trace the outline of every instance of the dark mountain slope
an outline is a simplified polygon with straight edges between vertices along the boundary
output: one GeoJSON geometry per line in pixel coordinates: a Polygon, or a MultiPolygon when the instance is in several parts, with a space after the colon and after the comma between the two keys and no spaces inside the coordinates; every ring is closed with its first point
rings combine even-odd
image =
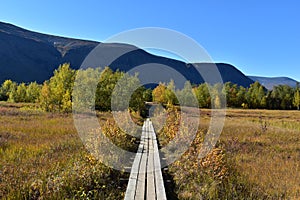
{"type": "MultiPolygon", "coordinates": [[[[235,84],[237,84],[241,86],[248,87],[253,83],[253,80],[244,75],[243,73],[233,66],[229,64],[223,63],[216,63],[218,69],[221,75],[223,82],[231,82],[235,84]]],[[[209,63],[196,64],[196,65],[202,67],[206,70],[209,70],[212,64],[210,63],[209,63]]]]}
{"type": "Polygon", "coordinates": [[[272,90],[274,86],[283,85],[288,85],[292,87],[296,87],[297,81],[293,79],[286,77],[267,77],[251,76],[247,76],[250,78],[255,81],[258,81],[260,83],[269,90],[272,90]]]}
{"type": "MultiPolygon", "coordinates": [[[[67,62],[71,63],[71,66],[76,69],[80,67],[82,62],[89,52],[96,47],[99,43],[97,42],[60,37],[29,31],[10,24],[0,22],[0,83],[7,79],[11,79],[18,82],[26,82],[37,81],[40,83],[48,79],[52,76],[54,70],[61,64],[67,62]]],[[[184,76],[193,83],[198,84],[203,82],[203,78],[198,73],[195,67],[210,71],[212,64],[206,63],[198,63],[193,65],[176,60],[159,56],[153,55],[143,50],[127,44],[103,44],[103,46],[103,51],[112,52],[128,48],[134,50],[121,56],[113,62],[110,66],[114,70],[119,69],[122,71],[127,71],[139,65],[151,63],[166,65],[174,69],[184,76]]],[[[231,81],[247,88],[253,81],[247,77],[233,66],[228,64],[220,63],[216,63],[224,82],[231,81]]],[[[165,79],[165,82],[170,81],[165,79]]]]}
{"type": "Polygon", "coordinates": [[[35,81],[42,82],[52,76],[54,70],[61,64],[65,62],[70,62],[72,66],[79,66],[85,57],[98,43],[96,42],[86,41],[53,36],[33,32],[8,24],[0,22],[0,81],[2,82],[7,79],[11,79],[18,82],[26,82],[35,81]]]}
{"type": "MultiPolygon", "coordinates": [[[[135,49],[121,56],[113,62],[110,66],[113,70],[119,69],[123,71],[127,71],[137,66],[145,64],[149,64],[149,67],[154,64],[158,64],[168,66],[174,69],[181,74],[188,80],[195,84],[203,83],[204,81],[202,76],[198,72],[196,69],[197,68],[201,69],[198,71],[210,71],[211,68],[213,68],[214,63],[201,63],[187,64],[183,62],[176,60],[164,57],[153,55],[141,49],[137,49],[134,47],[131,48],[135,49]]],[[[246,76],[232,65],[223,63],[215,63],[218,69],[224,82],[230,82],[247,87],[254,82],[254,81],[246,76]]],[[[117,44],[112,45],[110,44],[102,44],[103,48],[100,50],[107,51],[112,51],[111,48],[121,49],[130,48],[131,45],[117,44]]],[[[163,82],[167,82],[170,80],[163,80],[163,82]]],[[[159,74],[153,74],[153,76],[157,76],[159,74]]]]}

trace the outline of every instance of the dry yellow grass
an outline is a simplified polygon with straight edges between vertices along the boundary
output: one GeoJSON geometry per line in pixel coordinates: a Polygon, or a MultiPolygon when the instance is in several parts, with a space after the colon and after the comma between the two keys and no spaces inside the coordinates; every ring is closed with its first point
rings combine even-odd
{"type": "MultiPolygon", "coordinates": [[[[113,170],[97,161],[92,156],[85,148],[76,132],[71,114],[45,113],[39,111],[28,109],[29,104],[11,104],[0,102],[0,198],[15,199],[62,199],[66,198],[85,199],[122,199],[126,188],[126,183],[119,178],[126,178],[128,174],[113,170]]],[[[109,129],[114,129],[114,124],[104,123],[112,117],[109,113],[99,113],[100,122],[109,129]]],[[[124,136],[120,132],[118,137],[113,138],[120,143],[132,146],[130,142],[123,140],[124,136]]]]}
{"type": "MultiPolygon", "coordinates": [[[[227,111],[225,125],[221,137],[221,142],[225,144],[228,156],[233,159],[240,172],[247,177],[249,181],[257,184],[259,189],[265,193],[268,197],[278,199],[300,199],[300,112],[296,111],[253,110],[229,109],[227,111]]],[[[204,113],[209,113],[209,110],[203,110],[204,113]]],[[[203,124],[204,127],[208,125],[204,122],[203,124]]]]}
{"type": "MultiPolygon", "coordinates": [[[[123,197],[126,186],[126,181],[121,181],[120,178],[125,178],[129,175],[111,169],[95,161],[86,150],[77,134],[73,124],[73,120],[71,114],[61,114],[45,113],[27,108],[34,108],[35,104],[9,104],[0,102],[0,198],[21,199],[38,199],[41,195],[44,199],[71,198],[87,198],[118,199],[123,197]]],[[[228,169],[226,181],[236,181],[229,184],[246,184],[247,190],[243,197],[274,199],[300,199],[300,112],[294,111],[277,111],[228,109],[225,124],[216,152],[222,152],[218,154],[211,153],[211,163],[223,163],[220,169],[228,169]],[[231,179],[231,173],[238,173],[238,178],[231,179]]],[[[173,166],[174,173],[181,173],[176,177],[179,184],[182,180],[185,184],[177,185],[178,191],[178,197],[189,199],[197,199],[197,190],[201,191],[200,185],[204,185],[201,180],[195,180],[200,177],[205,177],[206,171],[200,176],[198,169],[193,162],[193,153],[202,140],[199,136],[191,148],[191,153],[186,154],[177,162],[173,166]]],[[[200,135],[206,132],[210,119],[210,110],[202,109],[201,116],[200,135]]],[[[107,120],[111,120],[112,115],[108,113],[97,113],[102,126],[106,124],[107,120]]],[[[212,196],[217,192],[218,187],[212,187],[216,180],[226,180],[212,177],[209,190],[212,196]]],[[[113,138],[118,142],[122,143],[122,138],[113,138]]],[[[161,137],[167,139],[173,138],[166,135],[161,137]]],[[[126,146],[135,148],[131,143],[126,146]]],[[[136,115],[135,120],[140,120],[136,115]]],[[[116,128],[108,128],[112,131],[116,128]]]]}
{"type": "MultiPolygon", "coordinates": [[[[201,109],[200,127],[197,135],[193,143],[187,152],[176,162],[169,166],[169,172],[173,177],[175,184],[175,192],[180,199],[197,199],[201,198],[208,199],[300,199],[300,119],[300,112],[294,111],[258,110],[228,109],[226,115],[225,123],[216,148],[205,158],[198,161],[198,157],[195,154],[201,147],[203,135],[207,132],[210,122],[211,110],[207,109],[201,109]],[[218,169],[223,169],[226,175],[220,180],[214,175],[218,174],[218,169]],[[218,150],[225,153],[221,158],[212,156],[218,150]]],[[[169,124],[158,134],[161,144],[166,145],[174,136],[177,129],[174,117],[169,116],[169,124]]],[[[191,117],[195,116],[196,109],[188,108],[184,108],[191,117]]]]}

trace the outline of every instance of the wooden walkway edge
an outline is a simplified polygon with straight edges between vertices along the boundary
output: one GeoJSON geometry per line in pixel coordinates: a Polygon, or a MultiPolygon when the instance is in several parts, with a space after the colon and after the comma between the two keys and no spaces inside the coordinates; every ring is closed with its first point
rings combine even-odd
{"type": "Polygon", "coordinates": [[[161,166],[156,135],[151,121],[148,118],[144,123],[140,143],[132,166],[128,184],[125,195],[125,200],[156,200],[154,199],[163,200],[167,200],[165,190],[164,183],[161,170],[161,166]]]}

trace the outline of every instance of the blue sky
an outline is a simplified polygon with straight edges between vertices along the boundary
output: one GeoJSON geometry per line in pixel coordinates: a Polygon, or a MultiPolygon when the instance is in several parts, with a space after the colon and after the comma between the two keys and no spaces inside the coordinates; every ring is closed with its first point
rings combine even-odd
{"type": "Polygon", "coordinates": [[[145,27],[160,27],[172,29],[181,32],[194,39],[207,50],[215,62],[226,62],[234,65],[243,72],[248,75],[275,76],[287,76],[300,81],[300,1],[295,0],[279,1],[256,1],[252,0],[238,1],[213,0],[201,1],[160,1],[156,0],[148,1],[106,1],[94,0],[78,1],[56,0],[48,1],[28,0],[24,1],[10,0],[1,2],[0,11],[0,21],[11,23],[32,30],[40,32],[63,36],[102,41],[115,34],[131,29],[145,27]]]}

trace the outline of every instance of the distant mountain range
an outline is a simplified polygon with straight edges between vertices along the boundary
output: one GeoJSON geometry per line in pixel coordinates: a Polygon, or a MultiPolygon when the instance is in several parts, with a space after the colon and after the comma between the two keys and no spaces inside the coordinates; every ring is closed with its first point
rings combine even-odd
{"type": "MultiPolygon", "coordinates": [[[[53,76],[53,72],[59,65],[67,62],[70,63],[72,68],[78,69],[85,58],[100,42],[68,38],[44,34],[31,31],[6,23],[0,22],[0,83],[7,79],[10,79],[17,82],[26,82],[37,81],[39,84],[53,76]]],[[[204,81],[195,68],[209,71],[211,67],[212,63],[205,63],[189,64],[173,59],[154,55],[128,44],[119,44],[101,43],[104,51],[112,52],[121,50],[125,48],[132,48],[134,50],[116,59],[109,67],[114,70],[118,69],[122,71],[128,71],[133,68],[144,64],[153,63],[166,65],[176,70],[190,81],[195,84],[203,83],[204,81]]],[[[245,76],[244,74],[232,65],[224,63],[216,63],[224,82],[230,82],[247,87],[254,82],[254,78],[245,76]]],[[[170,81],[165,79],[165,82],[170,81]]]]}
{"type": "Polygon", "coordinates": [[[263,86],[269,90],[272,90],[274,86],[283,85],[288,85],[292,87],[296,87],[297,81],[293,79],[286,77],[267,77],[251,76],[247,76],[254,81],[256,81],[260,82],[263,86]]]}

